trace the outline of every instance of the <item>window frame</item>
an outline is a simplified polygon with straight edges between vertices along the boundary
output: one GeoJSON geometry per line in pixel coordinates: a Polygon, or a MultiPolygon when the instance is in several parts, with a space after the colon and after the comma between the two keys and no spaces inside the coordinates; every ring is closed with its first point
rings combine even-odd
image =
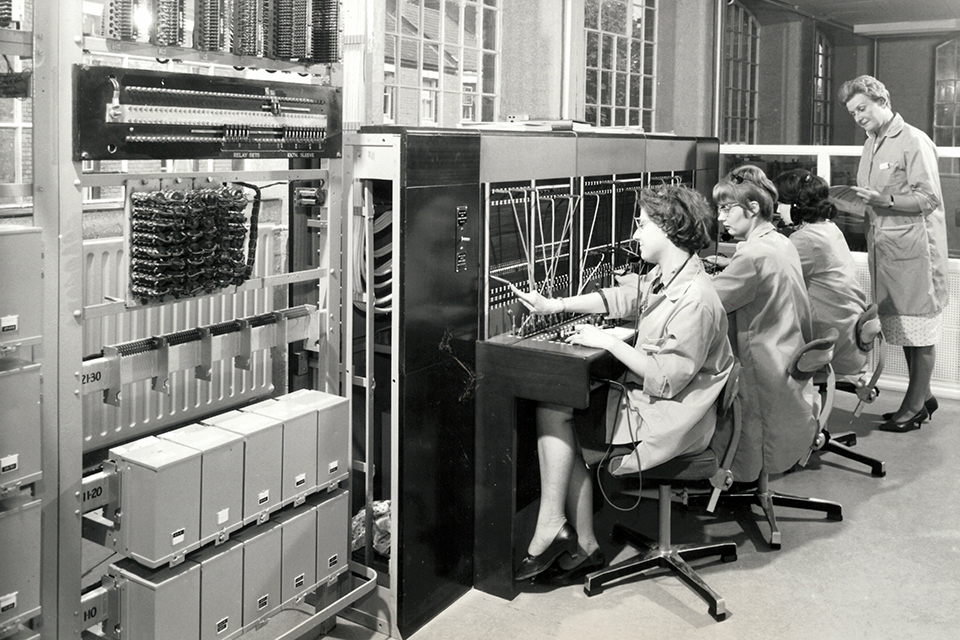
{"type": "Polygon", "coordinates": [[[721,141],[731,144],[756,144],[758,137],[758,121],[761,26],[755,16],[738,1],[727,5],[724,16],[723,35],[723,97],[721,141]]]}

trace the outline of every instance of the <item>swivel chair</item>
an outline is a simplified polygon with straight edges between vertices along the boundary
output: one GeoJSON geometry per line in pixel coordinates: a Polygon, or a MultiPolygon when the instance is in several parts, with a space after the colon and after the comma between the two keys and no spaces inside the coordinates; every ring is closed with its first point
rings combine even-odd
{"type": "MultiPolygon", "coordinates": [[[[858,348],[866,354],[876,348],[877,352],[876,364],[870,379],[862,385],[846,381],[837,381],[834,386],[836,390],[855,393],[859,397],[854,413],[855,418],[861,415],[864,404],[873,402],[877,394],[876,384],[883,370],[885,357],[885,344],[878,317],[876,304],[871,304],[856,322],[855,333],[858,348]]],[[[854,432],[832,435],[824,427],[812,446],[813,451],[830,452],[870,467],[872,475],[883,478],[886,474],[885,462],[849,449],[857,444],[857,436],[854,432]]],[[[823,395],[829,392],[830,381],[821,377],[814,380],[823,395]]]]}
{"type": "MultiPolygon", "coordinates": [[[[756,487],[743,491],[723,493],[719,500],[725,505],[756,505],[762,509],[770,527],[769,547],[776,550],[781,548],[781,538],[774,507],[779,506],[824,512],[829,520],[842,521],[842,505],[832,501],[781,494],[769,489],[769,472],[761,467],[756,487]]],[[[814,340],[802,346],[793,357],[789,369],[790,376],[798,380],[810,380],[816,373],[828,370],[839,333],[831,328],[826,337],[814,340]]],[[[821,435],[832,408],[832,387],[821,406],[814,405],[813,409],[818,426],[815,438],[821,435]]],[[[808,451],[802,461],[806,460],[810,452],[808,451]]]]}
{"type": "MultiPolygon", "coordinates": [[[[651,568],[659,567],[671,571],[708,603],[710,613],[718,622],[726,618],[725,601],[704,582],[686,561],[699,558],[718,556],[726,563],[737,559],[737,548],[734,542],[703,544],[673,544],[671,539],[672,483],[677,482],[687,483],[708,481],[712,486],[707,511],[713,512],[720,492],[732,486],[733,478],[730,468],[739,442],[741,429],[738,393],[740,366],[737,360],[717,403],[718,415],[716,430],[707,449],[701,453],[681,455],[642,473],[642,480],[654,480],[659,485],[659,539],[655,541],[618,523],[614,527],[614,537],[624,540],[641,551],[639,556],[588,574],[585,579],[584,590],[588,597],[601,592],[606,584],[626,577],[635,576],[651,568]]],[[[604,457],[605,451],[584,451],[586,463],[592,467],[604,457]]]]}

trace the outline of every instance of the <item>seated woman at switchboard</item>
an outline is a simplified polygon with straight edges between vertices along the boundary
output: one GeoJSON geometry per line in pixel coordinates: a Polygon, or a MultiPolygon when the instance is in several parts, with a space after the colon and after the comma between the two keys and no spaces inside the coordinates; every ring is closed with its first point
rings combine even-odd
{"type": "MultiPolygon", "coordinates": [[[[634,346],[592,325],[585,325],[567,339],[571,343],[607,350],[627,367],[624,377],[614,385],[622,392],[611,391],[606,414],[606,440],[614,444],[636,444],[631,453],[612,459],[609,471],[619,476],[656,466],[680,454],[701,452],[708,446],[715,427],[715,403],[734,364],[725,311],[696,253],[710,242],[712,215],[705,197],[683,185],[644,189],[640,194],[640,211],[634,236],[643,260],[656,266],[646,275],[624,277],[618,286],[566,298],[546,298],[535,292],[513,291],[533,314],[604,313],[613,318],[636,318],[637,332],[634,346]]],[[[536,416],[541,493],[536,529],[515,579],[522,580],[538,575],[559,559],[553,574],[556,581],[571,582],[606,564],[594,533],[592,480],[581,456],[573,418],[573,409],[561,405],[540,404],[536,416]]]]}
{"type": "Polygon", "coordinates": [[[713,188],[713,197],[717,205],[719,222],[740,243],[725,269],[713,276],[713,283],[726,311],[731,317],[733,349],[742,365],[740,388],[743,433],[732,470],[737,481],[755,481],[763,470],[771,474],[786,472],[801,459],[812,443],[817,427],[812,408],[813,392],[810,381],[798,381],[789,375],[789,363],[799,349],[813,338],[810,307],[798,253],[791,241],[776,231],[772,221],[778,191],[762,170],[754,166],[744,165],[730,172],[713,188]]]}
{"type": "Polygon", "coordinates": [[[796,230],[788,237],[798,251],[803,277],[809,296],[815,337],[823,337],[830,328],[836,328],[840,334],[831,364],[840,379],[845,379],[861,388],[867,380],[867,353],[859,348],[857,342],[857,322],[868,307],[867,298],[855,275],[856,271],[852,255],[841,230],[832,220],[837,215],[837,209],[829,199],[829,187],[824,179],[804,169],[795,169],[779,175],[775,181],[780,201],[789,212],[789,217],[796,230]]]}

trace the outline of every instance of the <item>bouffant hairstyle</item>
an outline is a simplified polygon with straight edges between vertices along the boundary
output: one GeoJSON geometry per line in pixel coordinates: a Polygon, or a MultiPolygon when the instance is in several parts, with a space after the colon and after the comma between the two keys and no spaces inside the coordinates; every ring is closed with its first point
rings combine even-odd
{"type": "Polygon", "coordinates": [[[875,102],[883,102],[887,107],[892,108],[890,95],[884,84],[872,76],[866,75],[862,75],[845,82],[841,87],[838,94],[839,100],[842,105],[846,105],[849,100],[858,94],[862,94],[869,98],[875,102]]]}
{"type": "Polygon", "coordinates": [[[712,195],[715,202],[724,201],[733,201],[748,209],[752,200],[758,203],[760,217],[765,220],[772,220],[775,207],[778,197],[778,192],[776,187],[761,169],[753,165],[743,165],[731,171],[714,186],[712,195]]]}
{"type": "Polygon", "coordinates": [[[791,217],[795,223],[802,222],[814,222],[833,219],[837,213],[836,207],[829,199],[829,187],[824,179],[804,169],[793,169],[778,176],[775,181],[779,194],[779,201],[791,206],[791,217]]]}
{"type": "Polygon", "coordinates": [[[682,185],[666,185],[644,188],[640,193],[640,204],[650,218],[665,234],[673,244],[694,254],[710,243],[713,215],[709,204],[705,197],[698,192],[682,185]]]}

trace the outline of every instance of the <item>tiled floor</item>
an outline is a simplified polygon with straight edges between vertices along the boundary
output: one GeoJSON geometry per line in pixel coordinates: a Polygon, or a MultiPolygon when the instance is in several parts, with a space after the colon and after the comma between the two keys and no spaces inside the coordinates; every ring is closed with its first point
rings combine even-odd
{"type": "MultiPolygon", "coordinates": [[[[653,576],[612,587],[589,599],[578,585],[547,592],[528,591],[509,602],[472,590],[413,635],[414,640],[465,640],[498,638],[553,639],[618,638],[752,640],[815,638],[829,640],[943,640],[960,638],[960,401],[942,401],[940,411],[921,430],[902,435],[875,430],[880,412],[895,410],[901,396],[886,392],[858,418],[852,417],[853,397],[840,393],[831,422],[832,433],[854,430],[859,436],[857,450],[887,461],[887,477],[873,478],[867,468],[832,454],[814,457],[806,469],[777,478],[771,485],[780,492],[835,500],[843,504],[843,522],[834,522],[809,512],[779,509],[783,549],[774,552],[764,543],[769,530],[759,511],[722,511],[712,518],[675,510],[674,540],[733,539],[739,546],[737,562],[701,561],[696,564],[705,580],[724,597],[730,616],[720,624],[708,615],[705,603],[673,577],[653,576]]],[[[634,553],[610,542],[610,508],[600,513],[598,525],[608,557],[623,559],[634,553]]],[[[329,637],[345,640],[383,639],[377,634],[341,621],[329,637]]],[[[655,535],[655,501],[649,500],[632,516],[638,528],[655,535]]]]}

